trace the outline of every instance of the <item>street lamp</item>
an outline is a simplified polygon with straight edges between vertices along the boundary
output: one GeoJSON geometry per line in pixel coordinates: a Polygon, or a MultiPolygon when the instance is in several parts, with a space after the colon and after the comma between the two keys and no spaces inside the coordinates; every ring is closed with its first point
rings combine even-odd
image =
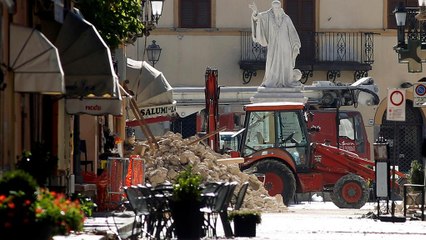
{"type": "Polygon", "coordinates": [[[142,22],[145,27],[143,31],[144,36],[149,36],[151,30],[155,29],[155,25],[158,24],[158,21],[161,16],[163,11],[164,1],[165,0],[142,0],[141,9],[142,22]]]}
{"type": "Polygon", "coordinates": [[[405,35],[404,28],[405,28],[407,12],[402,2],[400,2],[393,12],[395,14],[396,22],[398,30],[397,35],[398,33],[398,43],[397,47],[399,48],[403,48],[406,46],[405,43],[405,35]]]}
{"type": "Polygon", "coordinates": [[[408,72],[413,73],[417,73],[422,72],[422,63],[426,61],[426,44],[424,34],[426,25],[424,24],[426,20],[426,0],[419,1],[420,7],[411,7],[405,8],[401,1],[394,11],[396,21],[398,29],[397,34],[398,44],[393,48],[398,54],[398,59],[399,63],[407,63],[408,67],[408,72]]]}
{"type": "Polygon", "coordinates": [[[419,13],[414,17],[419,21],[425,21],[426,19],[426,0],[418,0],[419,8],[419,13]]]}
{"type": "Polygon", "coordinates": [[[152,66],[154,67],[155,65],[159,60],[161,54],[162,48],[158,45],[157,45],[155,40],[153,40],[151,45],[149,45],[146,49],[148,61],[152,62],[152,66]]]}

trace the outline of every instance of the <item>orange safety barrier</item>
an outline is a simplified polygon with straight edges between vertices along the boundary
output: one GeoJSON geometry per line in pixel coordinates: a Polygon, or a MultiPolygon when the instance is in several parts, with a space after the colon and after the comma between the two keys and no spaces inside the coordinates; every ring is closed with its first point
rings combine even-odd
{"type": "Polygon", "coordinates": [[[144,182],[144,166],[143,161],[140,157],[139,155],[131,155],[130,158],[127,172],[126,177],[126,186],[130,186],[132,185],[143,184],[144,182]]]}
{"type": "Polygon", "coordinates": [[[97,190],[97,195],[95,200],[94,198],[94,200],[98,207],[97,211],[103,211],[108,210],[107,203],[107,194],[108,178],[107,173],[105,170],[101,175],[97,176],[95,173],[91,172],[82,172],[83,180],[85,183],[89,183],[96,184],[97,190]]]}

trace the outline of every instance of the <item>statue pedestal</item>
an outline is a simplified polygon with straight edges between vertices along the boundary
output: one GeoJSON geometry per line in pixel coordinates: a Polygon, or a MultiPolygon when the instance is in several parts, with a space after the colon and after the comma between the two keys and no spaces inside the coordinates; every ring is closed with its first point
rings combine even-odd
{"type": "Polygon", "coordinates": [[[257,92],[254,96],[250,98],[250,99],[252,103],[269,102],[297,102],[306,103],[308,99],[304,96],[302,92],[301,93],[302,86],[298,87],[290,88],[274,88],[262,87],[258,87],[257,92]]]}

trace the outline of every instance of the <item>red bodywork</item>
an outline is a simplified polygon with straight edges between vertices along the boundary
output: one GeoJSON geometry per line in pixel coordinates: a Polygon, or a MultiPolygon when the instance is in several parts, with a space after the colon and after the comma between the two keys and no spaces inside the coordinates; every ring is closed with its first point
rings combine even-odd
{"type": "MultiPolygon", "coordinates": [[[[293,171],[297,182],[297,192],[301,193],[306,192],[322,191],[329,186],[333,186],[341,177],[350,173],[356,174],[362,177],[366,180],[374,180],[376,174],[373,170],[374,162],[361,157],[354,153],[325,144],[312,142],[308,149],[308,154],[302,157],[306,163],[303,171],[299,171],[290,153],[285,149],[272,147],[259,150],[248,156],[244,156],[245,161],[241,166],[242,169],[248,168],[255,163],[264,159],[275,159],[284,163],[293,171]]],[[[282,111],[298,111],[302,114],[305,105],[301,103],[260,103],[258,104],[250,104],[245,107],[246,112],[267,111],[265,112],[282,111]]],[[[331,113],[329,111],[327,119],[321,119],[317,123],[322,126],[334,125],[329,122],[336,122],[330,119],[331,113]]],[[[336,136],[337,132],[334,126],[334,132],[326,129],[325,132],[330,133],[336,136]]],[[[269,194],[274,195],[274,190],[269,194]]],[[[302,124],[302,128],[308,126],[302,124]]],[[[314,135],[319,133],[310,133],[314,135]]],[[[334,117],[337,115],[334,112],[334,117]]],[[[323,117],[327,115],[320,115],[323,117]]]]}
{"type": "Polygon", "coordinates": [[[349,173],[357,174],[367,180],[374,180],[375,176],[374,168],[374,162],[367,159],[361,158],[355,154],[345,150],[323,144],[314,144],[311,150],[312,154],[311,157],[312,169],[310,173],[298,173],[298,176],[300,184],[300,192],[322,191],[324,187],[333,185],[343,176],[349,173]]]}
{"type": "MultiPolygon", "coordinates": [[[[294,159],[290,153],[285,148],[271,147],[261,149],[247,156],[243,156],[245,159],[244,163],[240,165],[241,169],[246,169],[256,163],[265,159],[275,159],[287,165],[294,174],[297,182],[297,192],[301,193],[308,192],[323,191],[326,187],[331,187],[342,177],[350,173],[358,175],[367,181],[375,179],[375,173],[373,169],[375,163],[354,153],[328,144],[312,142],[312,138],[310,138],[310,142],[306,155],[300,157],[305,162],[302,171],[299,171],[300,167],[296,166],[294,159]]],[[[290,111],[304,113],[304,105],[300,103],[259,103],[257,104],[250,104],[245,107],[246,112],[259,112],[290,111]]],[[[329,122],[336,122],[329,118],[333,115],[331,111],[324,114],[317,114],[323,116],[316,123],[321,126],[334,125],[329,122]]],[[[282,181],[270,180],[279,185],[276,189],[269,190],[270,195],[280,194],[282,181]]],[[[336,139],[336,126],[332,132],[333,126],[329,126],[331,129],[320,129],[336,139]]],[[[396,171],[397,176],[404,177],[404,174],[396,171]]],[[[299,127],[308,127],[303,124],[299,127]]],[[[314,135],[319,133],[310,133],[314,135]]],[[[350,184],[346,187],[352,187],[350,184]]],[[[360,126],[364,129],[364,125],[360,126]]]]}
{"type": "Polygon", "coordinates": [[[357,174],[367,180],[373,180],[375,177],[375,173],[373,170],[374,162],[361,158],[355,154],[332,146],[328,146],[324,144],[316,144],[312,146],[311,153],[312,151],[310,162],[311,168],[309,172],[298,172],[290,154],[286,151],[278,148],[268,148],[257,152],[252,155],[245,157],[245,161],[242,165],[242,167],[251,165],[266,158],[273,158],[283,162],[294,172],[298,183],[298,192],[309,192],[322,191],[326,185],[333,185],[343,176],[349,173],[357,174]]]}
{"type": "MultiPolygon", "coordinates": [[[[218,124],[218,108],[219,94],[220,90],[218,86],[218,69],[213,69],[207,68],[205,76],[205,81],[206,85],[205,90],[205,94],[207,122],[207,129],[206,133],[208,134],[216,131],[218,124]]],[[[215,134],[208,138],[208,143],[213,150],[217,152],[219,149],[219,135],[215,134]]]]}
{"type": "Polygon", "coordinates": [[[312,110],[313,118],[308,120],[308,128],[312,126],[320,126],[320,132],[310,134],[311,142],[322,143],[328,142],[331,146],[337,146],[337,137],[340,132],[339,143],[339,148],[355,153],[361,157],[369,159],[371,158],[370,145],[361,114],[357,111],[340,111],[340,118],[341,126],[338,126],[343,130],[338,130],[336,115],[336,110],[312,110]],[[349,134],[350,136],[345,135],[345,123],[348,123],[353,131],[349,134]]]}

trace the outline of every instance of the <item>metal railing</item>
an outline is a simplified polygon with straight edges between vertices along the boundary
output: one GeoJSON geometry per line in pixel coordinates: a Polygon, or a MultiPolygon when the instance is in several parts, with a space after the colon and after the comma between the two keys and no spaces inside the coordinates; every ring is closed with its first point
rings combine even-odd
{"type": "Polygon", "coordinates": [[[412,40],[420,40],[422,44],[426,44],[426,22],[424,21],[418,21],[415,17],[419,12],[419,8],[417,7],[407,7],[406,9],[407,11],[405,33],[407,35],[407,39],[412,40]]]}
{"type": "MultiPolygon", "coordinates": [[[[366,64],[372,64],[374,61],[374,33],[368,32],[312,32],[304,35],[306,39],[302,39],[301,53],[298,60],[316,63],[321,62],[348,62],[366,64]],[[308,44],[312,44],[315,46],[305,46],[305,49],[314,49],[311,53],[304,51],[304,43],[308,44]],[[309,41],[309,39],[310,38],[314,41],[309,41]],[[312,37],[308,36],[312,33],[312,37]]],[[[241,61],[262,62],[266,61],[267,48],[259,45],[259,44],[252,41],[251,31],[242,31],[241,34],[241,61]]]]}

